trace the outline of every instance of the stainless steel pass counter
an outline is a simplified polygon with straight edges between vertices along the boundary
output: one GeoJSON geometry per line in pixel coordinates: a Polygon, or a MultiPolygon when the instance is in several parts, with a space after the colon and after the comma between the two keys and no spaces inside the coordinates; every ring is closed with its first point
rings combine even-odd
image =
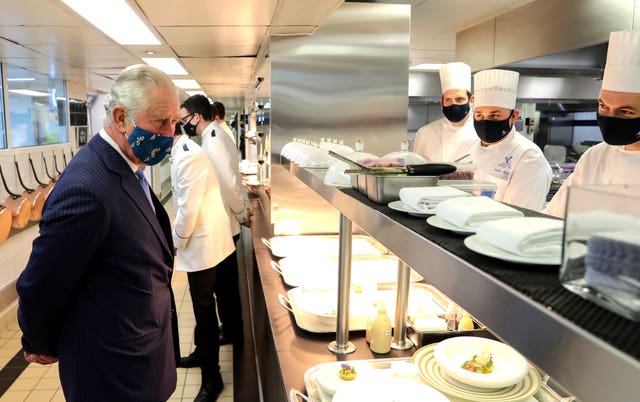
{"type": "MultiPolygon", "coordinates": [[[[640,326],[605,310],[562,289],[557,279],[557,267],[550,266],[542,267],[507,263],[465,251],[462,235],[437,233],[438,229],[421,230],[428,225],[422,220],[403,221],[394,216],[389,208],[369,203],[355,192],[345,191],[323,184],[321,174],[292,165],[288,166],[291,173],[330,203],[345,216],[376,239],[420,274],[477,318],[495,334],[514,347],[568,390],[584,401],[630,401],[640,395],[640,355],[640,326]],[[546,290],[564,303],[557,304],[545,297],[546,290]],[[571,305],[565,309],[564,302],[571,305]],[[539,276],[536,270],[543,270],[539,276]]],[[[366,344],[358,347],[358,354],[364,349],[369,353],[366,344]]],[[[327,362],[336,358],[327,354],[327,362]]],[[[348,359],[363,359],[360,355],[348,359]]]]}

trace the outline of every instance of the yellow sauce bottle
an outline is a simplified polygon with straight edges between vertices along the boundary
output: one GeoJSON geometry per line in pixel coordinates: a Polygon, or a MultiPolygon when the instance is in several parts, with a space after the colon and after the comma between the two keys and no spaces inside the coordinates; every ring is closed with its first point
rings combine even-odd
{"type": "Polygon", "coordinates": [[[378,304],[378,312],[372,323],[370,333],[371,331],[371,337],[370,348],[374,353],[385,354],[390,352],[392,332],[392,325],[389,316],[388,317],[386,306],[383,304],[378,304]]]}
{"type": "Polygon", "coordinates": [[[367,343],[371,343],[371,327],[374,320],[377,315],[377,308],[380,301],[376,300],[372,303],[372,305],[371,309],[367,316],[366,325],[366,330],[365,334],[367,343]]]}

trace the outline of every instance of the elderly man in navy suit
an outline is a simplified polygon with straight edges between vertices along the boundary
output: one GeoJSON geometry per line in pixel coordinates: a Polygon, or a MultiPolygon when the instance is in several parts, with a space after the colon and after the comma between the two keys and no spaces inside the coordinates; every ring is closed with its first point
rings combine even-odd
{"type": "Polygon", "coordinates": [[[171,283],[174,253],[169,217],[156,196],[150,191],[142,169],[161,161],[171,148],[179,107],[178,92],[170,78],[159,70],[145,65],[135,65],[127,68],[117,77],[105,102],[106,113],[103,128],[69,163],[48,199],[40,223],[40,235],[34,240],[31,256],[17,283],[19,298],[18,316],[26,360],[47,365],[58,361],[61,382],[66,401],[166,401],[176,389],[177,330],[171,283]]]}

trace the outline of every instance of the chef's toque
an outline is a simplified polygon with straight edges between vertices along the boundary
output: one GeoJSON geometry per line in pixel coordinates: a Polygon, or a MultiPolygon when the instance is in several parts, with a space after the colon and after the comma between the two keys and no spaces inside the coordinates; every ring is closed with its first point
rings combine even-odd
{"type": "Polygon", "coordinates": [[[501,107],[509,109],[515,109],[518,83],[519,73],[507,70],[491,69],[478,72],[474,76],[474,87],[475,107],[486,106],[490,106],[501,107]]]}
{"type": "Polygon", "coordinates": [[[440,77],[442,92],[443,93],[451,89],[463,89],[471,92],[471,67],[465,63],[459,62],[443,64],[440,70],[440,77]]]}
{"type": "Polygon", "coordinates": [[[611,32],[608,47],[607,56],[602,85],[602,89],[617,92],[640,93],[640,32],[636,31],[622,31],[618,32],[611,32]]]}

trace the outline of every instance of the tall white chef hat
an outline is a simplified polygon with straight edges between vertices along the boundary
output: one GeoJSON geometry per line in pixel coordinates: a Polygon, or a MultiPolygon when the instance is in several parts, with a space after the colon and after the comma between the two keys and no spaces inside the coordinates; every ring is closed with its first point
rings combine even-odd
{"type": "Polygon", "coordinates": [[[459,62],[454,62],[452,63],[443,64],[439,71],[442,93],[443,93],[451,89],[463,89],[471,92],[471,67],[465,63],[459,62]]]}
{"type": "Polygon", "coordinates": [[[515,109],[517,92],[519,73],[507,70],[491,69],[478,72],[474,76],[474,88],[475,106],[495,106],[510,109],[515,109]]]}
{"type": "Polygon", "coordinates": [[[608,46],[607,57],[603,78],[602,89],[619,92],[640,93],[640,32],[636,31],[633,32],[629,31],[624,32],[611,32],[608,46]]]}

